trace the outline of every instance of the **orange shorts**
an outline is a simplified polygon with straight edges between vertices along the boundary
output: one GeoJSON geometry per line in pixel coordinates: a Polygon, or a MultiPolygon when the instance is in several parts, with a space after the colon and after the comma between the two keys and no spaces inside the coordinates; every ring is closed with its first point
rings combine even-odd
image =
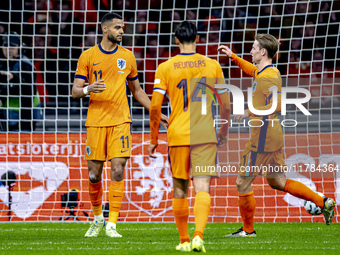
{"type": "Polygon", "coordinates": [[[169,160],[173,178],[183,179],[187,180],[191,177],[198,176],[206,176],[219,177],[219,174],[216,170],[216,158],[217,144],[213,143],[196,145],[186,146],[173,146],[169,147],[169,160]]]}
{"type": "Polygon", "coordinates": [[[249,150],[251,149],[246,148],[243,153],[240,164],[239,175],[245,177],[261,175],[265,176],[272,173],[283,172],[286,168],[285,162],[284,160],[282,147],[276,151],[272,152],[264,152],[260,153],[249,150]]]}
{"type": "Polygon", "coordinates": [[[85,160],[92,160],[105,161],[107,156],[108,160],[110,160],[113,158],[124,157],[130,157],[131,146],[131,142],[130,123],[125,123],[116,126],[104,127],[88,127],[87,130],[86,146],[85,151],[85,160]]]}

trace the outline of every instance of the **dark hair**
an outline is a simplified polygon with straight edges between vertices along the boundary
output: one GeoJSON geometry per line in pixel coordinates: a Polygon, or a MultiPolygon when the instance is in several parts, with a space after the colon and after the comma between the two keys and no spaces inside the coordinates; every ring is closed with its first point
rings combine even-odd
{"type": "Polygon", "coordinates": [[[112,13],[108,13],[103,16],[101,20],[101,24],[103,25],[105,23],[109,21],[112,21],[114,19],[118,19],[122,20],[122,18],[119,14],[111,12],[112,13]]]}
{"type": "Polygon", "coordinates": [[[273,35],[267,34],[258,34],[255,36],[255,40],[257,40],[261,49],[263,48],[267,50],[268,54],[268,58],[272,59],[275,55],[278,50],[279,42],[273,35]]]}
{"type": "Polygon", "coordinates": [[[197,30],[196,26],[192,23],[187,21],[183,21],[176,29],[175,31],[175,35],[180,42],[183,43],[193,43],[196,39],[197,34],[197,30]]]}

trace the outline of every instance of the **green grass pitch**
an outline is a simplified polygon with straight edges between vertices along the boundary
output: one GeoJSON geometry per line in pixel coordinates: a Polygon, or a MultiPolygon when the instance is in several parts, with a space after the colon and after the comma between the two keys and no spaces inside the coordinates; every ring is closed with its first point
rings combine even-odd
{"type": "MultiPolygon", "coordinates": [[[[83,238],[89,224],[77,223],[2,223],[0,227],[0,254],[106,254],[163,254],[179,254],[174,247],[179,243],[179,239],[175,223],[118,223],[117,229],[124,238],[114,239],[106,237],[104,229],[98,238],[83,238]]],[[[205,247],[208,254],[309,254],[340,254],[340,224],[332,224],[328,226],[320,223],[258,223],[254,225],[258,236],[254,238],[223,238],[223,234],[228,234],[238,229],[242,225],[238,223],[208,223],[204,235],[205,247]]],[[[192,236],[194,230],[194,224],[189,224],[189,232],[192,236]]]]}

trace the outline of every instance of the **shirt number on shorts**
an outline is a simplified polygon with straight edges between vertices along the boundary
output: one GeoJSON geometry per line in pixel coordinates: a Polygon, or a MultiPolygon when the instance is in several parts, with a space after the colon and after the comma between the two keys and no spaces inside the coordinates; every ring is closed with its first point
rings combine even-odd
{"type": "Polygon", "coordinates": [[[125,139],[126,141],[126,148],[129,148],[129,136],[124,136],[126,137],[122,136],[120,138],[122,141],[122,146],[123,150],[125,147],[125,139]]]}
{"type": "Polygon", "coordinates": [[[245,166],[246,165],[247,155],[244,155],[243,158],[243,166],[245,166]]]}

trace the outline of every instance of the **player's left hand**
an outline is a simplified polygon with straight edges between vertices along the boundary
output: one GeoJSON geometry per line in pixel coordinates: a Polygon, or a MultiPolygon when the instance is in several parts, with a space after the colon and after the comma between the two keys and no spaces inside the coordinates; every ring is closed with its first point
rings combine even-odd
{"type": "Polygon", "coordinates": [[[148,150],[150,159],[151,158],[155,158],[157,157],[153,154],[158,145],[159,144],[150,144],[148,150]]]}
{"type": "Polygon", "coordinates": [[[235,115],[234,120],[237,122],[241,122],[241,121],[249,116],[248,111],[247,109],[245,110],[243,115],[235,115]]]}
{"type": "Polygon", "coordinates": [[[161,119],[160,123],[167,131],[168,126],[169,118],[166,116],[162,114],[161,115],[161,119]]]}
{"type": "Polygon", "coordinates": [[[219,144],[218,142],[218,147],[224,147],[227,143],[227,136],[226,136],[219,132],[218,134],[218,138],[219,144]]]}

